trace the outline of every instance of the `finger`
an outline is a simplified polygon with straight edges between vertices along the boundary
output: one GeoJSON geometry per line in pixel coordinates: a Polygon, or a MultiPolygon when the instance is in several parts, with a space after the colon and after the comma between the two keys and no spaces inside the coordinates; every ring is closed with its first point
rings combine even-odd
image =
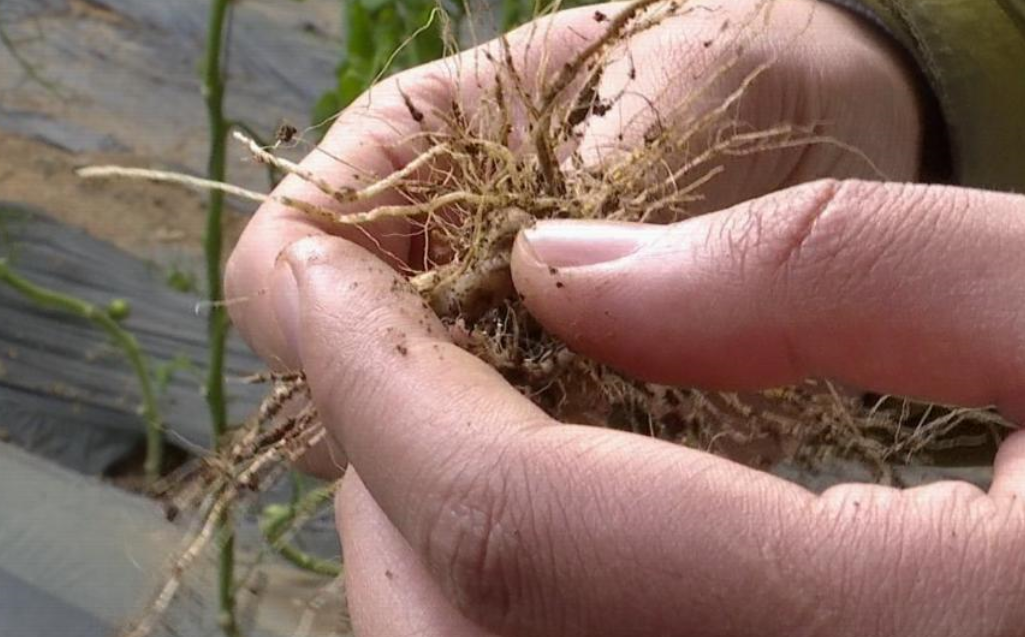
{"type": "Polygon", "coordinates": [[[812,0],[784,3],[744,0],[725,3],[705,3],[667,21],[663,28],[635,35],[626,51],[604,71],[597,95],[610,109],[601,116],[590,118],[578,151],[585,164],[598,164],[652,143],[650,136],[672,129],[672,143],[686,145],[686,155],[668,158],[670,167],[690,161],[704,149],[733,135],[772,130],[784,126],[813,128],[832,141],[735,155],[720,153],[691,171],[690,180],[719,164],[724,173],[701,188],[703,200],[692,205],[691,212],[720,209],[786,186],[824,177],[878,178],[881,172],[892,180],[913,180],[918,168],[921,124],[912,76],[888,42],[845,8],[812,0]],[[875,95],[881,100],[868,107],[862,96],[875,95]]]}
{"type": "MultiPolygon", "coordinates": [[[[442,115],[451,115],[452,103],[459,103],[470,121],[492,91],[505,59],[503,44],[495,41],[461,54],[401,73],[379,84],[340,114],[320,147],[305,158],[301,167],[337,188],[361,188],[404,167],[424,149],[422,133],[441,130],[445,126],[442,115]]],[[[250,346],[276,368],[295,368],[295,357],[275,320],[267,294],[275,260],[283,248],[304,237],[336,233],[372,251],[395,267],[409,260],[412,229],[405,221],[392,219],[363,226],[329,226],[289,207],[273,201],[262,206],[244,231],[226,267],[226,295],[232,320],[250,346]]],[[[526,95],[551,71],[560,69],[564,61],[606,28],[592,20],[593,8],[560,12],[519,29],[508,36],[510,51],[526,95]]],[[[361,203],[342,205],[310,183],[292,174],[274,191],[276,195],[285,196],[343,214],[358,213],[380,205],[408,203],[398,194],[390,191],[361,203]]],[[[618,4],[605,8],[610,12],[618,11],[618,4]]]]}
{"type": "MultiPolygon", "coordinates": [[[[301,354],[321,416],[346,447],[368,491],[433,576],[447,600],[465,616],[499,634],[560,635],[626,634],[639,635],[862,634],[869,619],[881,634],[1002,634],[1022,621],[1020,600],[1025,588],[1024,509],[1019,503],[996,503],[966,485],[946,484],[903,495],[894,490],[860,487],[837,488],[819,500],[792,484],[702,453],[634,435],[593,428],[553,425],[487,366],[448,343],[437,322],[395,274],[359,248],[334,238],[300,242],[286,253],[287,267],[295,278],[293,323],[302,335],[301,354]],[[896,609],[892,599],[910,600],[896,609]]],[[[274,292],[288,298],[284,285],[274,292]]]]}
{"type": "Polygon", "coordinates": [[[345,558],[346,597],[352,618],[354,633],[360,637],[405,637],[429,635],[452,637],[485,637],[490,634],[463,617],[446,600],[416,554],[379,508],[353,470],[344,479],[336,500],[336,515],[345,558]]]}
{"type": "Polygon", "coordinates": [[[297,285],[290,293],[284,283],[274,289],[283,323],[301,335],[300,354],[322,419],[346,449],[367,490],[433,575],[447,600],[472,620],[500,634],[561,635],[606,634],[723,634],[790,631],[805,611],[801,587],[764,589],[760,582],[792,570],[783,560],[751,558],[756,555],[784,555],[815,532],[802,524],[811,496],[793,485],[711,456],[637,436],[589,428],[555,425],[489,367],[449,342],[441,325],[395,274],[365,251],[337,238],[303,240],[284,253],[297,285]],[[724,617],[718,609],[735,608],[724,617]]]}
{"type": "MultiPolygon", "coordinates": [[[[406,261],[410,248],[412,229],[404,220],[387,219],[364,227],[329,226],[289,207],[273,201],[262,206],[247,226],[227,263],[225,289],[232,321],[251,348],[275,370],[299,369],[295,350],[276,320],[268,293],[275,261],[283,248],[299,239],[336,233],[371,250],[389,264],[397,267],[406,261]]],[[[424,125],[413,118],[406,103],[407,98],[426,112],[451,103],[454,86],[437,65],[407,73],[404,82],[393,80],[373,89],[340,115],[320,147],[304,159],[301,167],[337,188],[359,188],[375,178],[383,178],[411,161],[418,148],[407,140],[422,129],[438,125],[433,116],[424,125]]],[[[395,193],[388,192],[364,202],[342,206],[308,182],[290,174],[274,193],[345,214],[357,213],[379,205],[406,203],[395,193]]],[[[337,479],[347,463],[345,451],[330,439],[317,444],[296,463],[300,469],[324,479],[337,479]]]]}
{"type": "Polygon", "coordinates": [[[989,494],[995,498],[1017,499],[1025,502],[1025,431],[1020,430],[1015,432],[1002,443],[994,463],[994,479],[989,494]]]}
{"type": "MultiPolygon", "coordinates": [[[[329,228],[301,212],[273,201],[262,206],[243,232],[226,267],[226,294],[233,323],[253,349],[272,366],[281,369],[295,369],[296,360],[273,316],[266,293],[275,260],[284,247],[304,237],[342,231],[349,239],[374,250],[393,264],[401,263],[408,254],[410,230],[405,222],[389,220],[361,230],[354,227],[329,228]]],[[[302,162],[303,167],[338,188],[362,187],[368,175],[384,177],[399,169],[413,157],[414,147],[400,142],[409,138],[417,129],[398,91],[398,84],[392,83],[375,93],[374,108],[370,109],[364,104],[355,104],[342,114],[321,146],[302,162]]],[[[286,196],[343,213],[357,213],[375,205],[402,203],[394,193],[387,193],[373,200],[341,207],[309,183],[291,174],[275,191],[276,195],[286,196]]],[[[438,103],[450,97],[447,86],[434,82],[414,84],[410,89],[421,102],[438,103]]]]}
{"type": "Polygon", "coordinates": [[[1022,388],[1025,377],[1025,318],[1019,307],[1025,295],[1025,197],[948,187],[821,181],[773,194],[728,210],[668,226],[544,223],[520,236],[513,257],[513,277],[531,312],[574,349],[650,381],[745,390],[787,384],[809,376],[837,379],[862,388],[966,405],[998,404],[1013,417],[1023,413],[1022,388]]]}

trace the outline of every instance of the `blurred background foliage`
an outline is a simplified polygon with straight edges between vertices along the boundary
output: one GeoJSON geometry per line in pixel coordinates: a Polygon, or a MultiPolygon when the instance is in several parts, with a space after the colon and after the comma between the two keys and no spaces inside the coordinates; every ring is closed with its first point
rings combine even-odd
{"type": "MultiPolygon", "coordinates": [[[[477,6],[443,0],[345,0],[342,4],[344,53],[336,74],[337,84],[323,95],[313,108],[311,118],[314,125],[325,122],[353,101],[379,78],[437,59],[445,55],[447,42],[458,41],[469,19],[480,23],[476,25],[481,32],[495,31],[504,32],[526,22],[534,16],[555,8],[555,3],[540,3],[533,0],[503,0],[477,6]]],[[[587,0],[558,1],[558,9],[588,4],[587,0]]]]}

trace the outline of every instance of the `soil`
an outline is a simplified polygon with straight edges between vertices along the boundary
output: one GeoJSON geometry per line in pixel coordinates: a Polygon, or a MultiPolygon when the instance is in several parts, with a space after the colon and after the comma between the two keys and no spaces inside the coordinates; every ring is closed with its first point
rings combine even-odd
{"type": "MultiPolygon", "coordinates": [[[[201,263],[202,242],[205,220],[205,196],[178,187],[139,181],[121,181],[113,188],[109,182],[84,180],[75,174],[76,169],[89,165],[113,163],[137,166],[153,166],[150,162],[130,154],[72,153],[43,142],[0,130],[0,198],[29,204],[44,210],[61,221],[84,229],[91,234],[141,258],[160,261],[195,258],[195,263],[201,263]]],[[[225,219],[226,245],[233,245],[249,215],[229,207],[225,219]]]]}

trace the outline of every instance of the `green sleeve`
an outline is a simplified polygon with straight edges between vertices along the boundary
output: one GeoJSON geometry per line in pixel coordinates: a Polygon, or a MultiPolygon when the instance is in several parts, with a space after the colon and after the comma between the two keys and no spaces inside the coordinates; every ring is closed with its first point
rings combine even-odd
{"type": "Polygon", "coordinates": [[[915,57],[936,97],[947,129],[953,182],[964,185],[1002,190],[1025,192],[1025,0],[860,0],[915,57]]]}

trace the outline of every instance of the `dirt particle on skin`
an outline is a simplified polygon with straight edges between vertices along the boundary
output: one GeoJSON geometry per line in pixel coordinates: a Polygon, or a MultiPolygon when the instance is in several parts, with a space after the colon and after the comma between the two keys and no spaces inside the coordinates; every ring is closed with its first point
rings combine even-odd
{"type": "Polygon", "coordinates": [[[402,97],[405,105],[411,117],[416,122],[421,124],[424,120],[424,114],[415,105],[409,96],[402,92],[402,97]]]}
{"type": "Polygon", "coordinates": [[[660,122],[656,122],[646,130],[643,136],[644,143],[649,145],[655,143],[662,134],[663,130],[660,122]]]}
{"type": "Polygon", "coordinates": [[[556,288],[560,288],[560,289],[565,287],[565,285],[563,282],[559,281],[557,281],[555,285],[556,285],[556,288]]]}
{"type": "Polygon", "coordinates": [[[549,265],[548,271],[550,275],[554,275],[558,274],[558,269],[554,267],[550,266],[549,265]]]}
{"type": "Polygon", "coordinates": [[[390,570],[386,570],[384,574],[386,578],[390,580],[394,579],[394,573],[390,570]]]}
{"type": "Polygon", "coordinates": [[[607,15],[600,11],[595,11],[593,15],[594,22],[601,23],[607,21],[607,15]]]}
{"type": "Polygon", "coordinates": [[[404,356],[408,356],[409,352],[408,348],[405,344],[400,344],[396,346],[396,350],[400,355],[404,356]]]}

